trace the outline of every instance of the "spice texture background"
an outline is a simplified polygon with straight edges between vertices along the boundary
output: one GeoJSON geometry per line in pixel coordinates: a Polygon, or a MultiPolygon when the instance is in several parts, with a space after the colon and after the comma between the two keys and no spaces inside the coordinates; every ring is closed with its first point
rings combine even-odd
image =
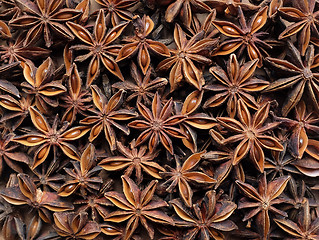
{"type": "Polygon", "coordinates": [[[0,213],[1,239],[10,240],[97,239],[135,240],[144,239],[172,240],[271,239],[319,239],[319,114],[319,3],[314,0],[63,0],[0,0],[0,213]]]}

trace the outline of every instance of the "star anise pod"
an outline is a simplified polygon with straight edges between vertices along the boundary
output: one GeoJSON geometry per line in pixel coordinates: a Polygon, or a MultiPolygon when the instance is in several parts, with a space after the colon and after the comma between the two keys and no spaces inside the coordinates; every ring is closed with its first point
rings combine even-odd
{"type": "Polygon", "coordinates": [[[183,239],[188,240],[195,239],[200,236],[200,239],[205,240],[214,239],[216,240],[221,239],[225,239],[224,235],[219,231],[231,231],[237,228],[237,227],[233,221],[227,219],[232,215],[235,210],[237,206],[234,202],[229,201],[219,198],[218,194],[213,190],[207,192],[203,200],[199,203],[194,204],[191,209],[191,212],[177,199],[170,201],[174,209],[177,214],[182,220],[176,220],[174,224],[177,226],[190,228],[184,235],[183,239]]]}
{"type": "Polygon", "coordinates": [[[95,79],[99,76],[100,72],[100,62],[102,62],[106,69],[114,75],[120,79],[124,81],[124,79],[117,63],[113,58],[118,55],[121,47],[121,45],[116,45],[112,44],[121,34],[124,29],[127,25],[127,23],[123,23],[116,26],[111,29],[107,29],[105,22],[105,15],[103,10],[101,9],[95,22],[94,29],[94,34],[92,35],[87,29],[80,25],[72,22],[68,22],[67,24],[71,30],[84,44],[76,45],[69,48],[76,50],[85,50],[90,52],[86,54],[78,56],[75,60],[81,62],[91,57],[90,63],[88,67],[87,76],[86,86],[89,87],[95,79]]]}
{"type": "Polygon", "coordinates": [[[154,22],[152,20],[149,16],[145,15],[141,18],[139,15],[135,15],[132,20],[134,28],[135,36],[127,37],[123,40],[128,43],[123,46],[117,56],[116,61],[119,62],[126,59],[130,58],[137,54],[138,54],[138,64],[144,75],[145,75],[147,71],[150,66],[151,61],[150,52],[158,56],[163,57],[170,57],[170,51],[163,43],[147,38],[153,30],[154,26],[154,22]]]}
{"type": "Polygon", "coordinates": [[[52,59],[49,56],[37,69],[31,61],[27,61],[20,64],[23,66],[23,74],[26,81],[21,83],[22,88],[23,86],[23,91],[30,95],[34,96],[35,105],[42,113],[46,113],[49,111],[48,106],[54,107],[58,107],[58,100],[56,96],[68,90],[62,85],[61,81],[54,80],[54,67],[52,59]]]}
{"type": "Polygon", "coordinates": [[[191,155],[181,164],[181,163],[177,156],[175,158],[176,162],[176,166],[177,167],[173,168],[169,166],[165,166],[168,170],[160,174],[165,178],[170,178],[166,182],[162,183],[162,186],[166,187],[166,191],[170,193],[173,191],[176,186],[178,186],[179,194],[181,198],[187,207],[191,207],[192,203],[193,191],[189,184],[191,182],[203,185],[212,185],[217,181],[202,172],[195,170],[201,159],[201,155],[206,152],[198,152],[200,153],[195,153],[191,155]]]}
{"type": "Polygon", "coordinates": [[[12,36],[9,28],[5,22],[1,20],[0,21],[0,38],[5,39],[11,38],[12,36]]]}
{"type": "Polygon", "coordinates": [[[132,12],[128,9],[135,6],[138,2],[138,0],[94,0],[98,3],[103,6],[104,11],[105,9],[106,15],[106,25],[109,26],[112,24],[114,27],[120,24],[121,21],[128,21],[132,20],[133,16],[132,12]]]}
{"type": "Polygon", "coordinates": [[[101,230],[98,224],[94,221],[88,221],[88,213],[82,212],[77,214],[73,212],[62,212],[53,214],[54,218],[54,224],[55,222],[54,228],[60,236],[64,237],[66,240],[79,239],[86,239],[84,240],[94,239],[100,234],[101,230]]]}
{"type": "Polygon", "coordinates": [[[146,105],[150,105],[151,104],[151,100],[149,99],[153,99],[155,95],[156,94],[151,91],[156,91],[160,88],[165,86],[168,82],[166,78],[162,78],[158,77],[157,78],[152,80],[151,77],[151,69],[149,68],[146,73],[145,75],[142,75],[138,69],[134,62],[132,62],[131,67],[131,77],[134,79],[135,83],[131,81],[126,80],[122,82],[117,82],[112,85],[113,88],[121,89],[132,93],[127,97],[126,101],[130,101],[134,99],[135,97],[137,102],[142,102],[146,105]]]}
{"type": "Polygon", "coordinates": [[[218,83],[216,84],[208,85],[203,88],[206,90],[217,91],[218,93],[208,99],[204,104],[204,108],[211,107],[216,107],[221,105],[227,101],[227,112],[230,117],[234,118],[236,114],[237,110],[237,105],[238,99],[241,99],[245,105],[256,110],[259,108],[258,104],[254,98],[253,93],[261,91],[265,89],[270,83],[254,76],[256,68],[258,63],[258,59],[253,60],[240,65],[239,64],[235,54],[231,54],[229,61],[227,62],[227,66],[226,70],[219,66],[214,66],[209,69],[209,72],[217,79],[218,83]]]}
{"type": "Polygon", "coordinates": [[[166,170],[156,162],[152,160],[158,156],[158,152],[152,152],[154,153],[147,152],[147,146],[144,145],[139,148],[135,147],[135,141],[133,140],[130,144],[130,148],[125,147],[121,142],[117,142],[117,150],[120,152],[122,156],[112,156],[101,160],[99,164],[102,168],[108,171],[116,171],[120,170],[125,169],[124,175],[130,177],[134,169],[135,171],[137,185],[142,182],[143,178],[142,170],[152,177],[157,179],[161,179],[159,172],[166,170]]]}
{"type": "Polygon", "coordinates": [[[26,97],[22,95],[19,99],[15,99],[15,98],[9,95],[0,95],[0,106],[7,110],[3,116],[1,117],[0,122],[6,122],[6,124],[9,120],[11,124],[11,127],[13,131],[20,126],[26,117],[29,116],[29,107],[31,107],[33,101],[32,96],[28,95],[26,97]]]}
{"type": "Polygon", "coordinates": [[[160,142],[172,155],[173,153],[173,145],[172,141],[169,136],[176,138],[181,138],[181,139],[185,137],[181,130],[172,126],[174,126],[182,122],[186,117],[181,115],[176,115],[172,116],[173,112],[173,103],[172,99],[166,102],[162,108],[162,102],[157,91],[152,102],[151,110],[149,109],[143,104],[139,102],[137,104],[138,109],[140,113],[145,120],[136,120],[128,124],[129,127],[137,129],[144,130],[139,136],[136,141],[136,146],[138,146],[149,140],[149,151],[154,152],[160,142]]]}
{"type": "Polygon", "coordinates": [[[194,11],[199,12],[210,12],[211,8],[203,2],[205,2],[206,1],[196,0],[176,0],[168,6],[165,13],[165,20],[170,23],[179,15],[183,24],[189,28],[194,17],[195,13],[194,11]]]}
{"type": "Polygon", "coordinates": [[[23,10],[26,14],[20,16],[10,21],[9,24],[11,26],[18,29],[25,28],[29,30],[25,38],[23,45],[26,46],[34,43],[40,39],[43,36],[46,46],[49,47],[52,45],[52,32],[71,41],[74,37],[67,27],[62,24],[65,22],[70,21],[76,19],[81,13],[80,11],[73,9],[67,8],[63,8],[64,0],[37,0],[33,2],[29,0],[17,0],[19,4],[23,5],[23,10]]]}
{"type": "Polygon", "coordinates": [[[260,177],[259,181],[258,190],[249,184],[243,182],[239,180],[235,180],[237,184],[246,197],[240,199],[238,205],[238,209],[253,208],[245,214],[243,221],[246,221],[251,218],[256,217],[256,223],[259,229],[262,233],[264,239],[267,239],[269,232],[271,223],[270,222],[269,211],[275,214],[288,217],[287,213],[276,208],[273,205],[279,204],[285,202],[285,199],[279,197],[284,190],[290,178],[289,176],[284,176],[277,178],[271,182],[267,183],[266,175],[265,173],[260,177]],[[253,201],[249,200],[252,199],[253,201]]]}
{"type": "Polygon", "coordinates": [[[251,159],[256,167],[260,172],[264,172],[264,162],[265,158],[263,148],[269,149],[275,151],[282,151],[283,147],[275,137],[265,135],[265,133],[277,127],[281,123],[277,122],[271,122],[264,126],[263,125],[268,116],[270,106],[269,102],[263,105],[252,117],[248,109],[240,98],[238,101],[238,110],[237,110],[239,121],[229,117],[217,117],[218,122],[224,127],[232,132],[238,133],[225,139],[218,133],[211,128],[210,132],[215,141],[224,145],[226,144],[240,141],[234,152],[232,163],[234,165],[238,164],[249,152],[251,159]]]}
{"type": "Polygon", "coordinates": [[[79,162],[72,161],[73,169],[69,168],[63,168],[66,172],[71,178],[57,191],[58,195],[63,196],[61,197],[66,197],[74,193],[79,189],[80,189],[81,196],[86,196],[88,192],[93,192],[94,190],[98,191],[103,181],[101,177],[97,176],[101,169],[99,166],[95,166],[95,148],[93,144],[89,144],[82,154],[79,162]]]}
{"type": "Polygon", "coordinates": [[[278,219],[280,218],[274,219],[274,220],[279,227],[287,233],[293,237],[284,238],[287,240],[297,239],[310,240],[317,240],[319,237],[319,217],[312,219],[310,212],[309,203],[307,199],[308,198],[304,198],[303,204],[302,211],[297,222],[293,221],[289,219],[278,219]]]}
{"type": "Polygon", "coordinates": [[[204,31],[199,32],[188,40],[185,33],[177,23],[174,30],[174,40],[176,45],[176,49],[169,50],[172,52],[173,56],[161,61],[157,67],[157,71],[165,71],[171,69],[169,76],[169,80],[171,88],[171,91],[174,91],[183,79],[195,87],[200,90],[205,83],[202,72],[194,63],[194,62],[198,63],[202,65],[206,65],[211,64],[212,61],[208,58],[208,52],[216,45],[218,41],[217,39],[203,38],[204,34],[204,31]]]}
{"type": "Polygon", "coordinates": [[[116,148],[116,135],[113,126],[117,128],[123,132],[127,135],[130,133],[129,128],[116,122],[121,121],[129,120],[138,116],[136,113],[130,110],[126,109],[119,109],[123,103],[125,91],[121,90],[116,93],[107,101],[106,97],[99,88],[95,85],[91,86],[93,102],[97,109],[92,110],[93,113],[95,113],[95,116],[90,116],[80,121],[81,124],[94,125],[91,129],[89,140],[91,142],[99,136],[102,131],[104,131],[105,137],[110,147],[111,151],[114,151],[116,148]]]}
{"type": "Polygon", "coordinates": [[[68,93],[64,95],[61,96],[61,100],[62,99],[64,103],[60,104],[62,107],[66,108],[65,112],[62,117],[62,122],[66,121],[70,123],[71,124],[76,120],[76,116],[79,114],[86,116],[87,116],[86,111],[93,105],[89,104],[92,100],[92,98],[87,90],[83,90],[82,87],[82,81],[79,75],[78,70],[76,64],[73,64],[72,67],[69,78],[68,79],[68,93]]]}
{"type": "Polygon", "coordinates": [[[304,0],[302,1],[292,1],[293,7],[281,7],[278,9],[280,16],[289,22],[295,22],[290,25],[279,35],[279,39],[283,39],[293,35],[298,34],[298,44],[299,50],[302,56],[304,56],[309,45],[311,37],[319,38],[319,33],[317,27],[319,24],[319,11],[315,10],[316,0],[304,0]]]}
{"type": "Polygon", "coordinates": [[[8,202],[14,205],[24,205],[26,204],[37,211],[42,220],[48,223],[52,222],[51,221],[51,215],[50,211],[58,212],[62,211],[73,210],[73,205],[67,202],[62,200],[55,192],[49,192],[43,191],[37,187],[28,175],[20,173],[18,175],[19,185],[4,189],[0,191],[0,195],[8,202]]]}
{"type": "Polygon", "coordinates": [[[65,123],[58,131],[58,118],[56,117],[52,126],[51,127],[44,116],[38,111],[33,107],[29,109],[32,122],[39,132],[32,132],[22,136],[18,136],[14,138],[14,141],[29,147],[39,146],[37,150],[34,155],[33,163],[31,168],[34,169],[46,160],[49,154],[51,147],[56,153],[56,148],[60,148],[63,152],[66,155],[70,158],[76,160],[80,160],[79,154],[76,148],[66,141],[73,141],[80,138],[86,134],[90,129],[85,126],[79,126],[66,130],[68,126],[68,123],[65,123]]]}
{"type": "Polygon", "coordinates": [[[29,160],[28,156],[24,153],[16,149],[19,147],[17,144],[11,144],[14,142],[12,141],[15,136],[13,133],[1,133],[0,136],[0,174],[1,176],[3,171],[4,165],[5,162],[10,168],[19,173],[23,172],[22,168],[16,163],[22,163],[29,164],[29,160]]]}
{"type": "Polygon", "coordinates": [[[213,21],[214,26],[223,34],[228,37],[233,38],[223,42],[213,53],[213,56],[223,55],[227,55],[239,49],[238,57],[239,55],[240,57],[246,48],[250,60],[259,59],[258,63],[258,67],[262,67],[263,63],[263,57],[261,51],[266,54],[265,48],[271,49],[272,47],[264,41],[259,39],[267,34],[266,32],[259,32],[260,29],[266,24],[267,20],[267,13],[268,7],[265,7],[259,10],[254,16],[248,25],[244,15],[242,11],[241,7],[238,8],[239,21],[241,28],[234,24],[228,21],[213,21]]]}
{"type": "Polygon", "coordinates": [[[282,123],[282,125],[287,127],[289,131],[292,131],[290,138],[288,147],[293,155],[298,158],[302,158],[303,154],[307,147],[308,143],[308,133],[319,134],[319,127],[318,125],[319,121],[319,117],[317,113],[313,111],[306,113],[306,105],[304,101],[300,101],[295,107],[295,120],[289,118],[277,117],[275,115],[274,119],[282,123]]]}
{"type": "Polygon", "coordinates": [[[116,192],[109,192],[105,193],[105,197],[109,200],[116,206],[120,209],[116,211],[109,214],[104,220],[114,222],[122,222],[128,220],[126,227],[124,239],[127,240],[132,236],[139,224],[141,222],[147,231],[148,235],[152,240],[154,237],[154,229],[147,220],[161,224],[173,224],[173,220],[161,210],[158,209],[160,208],[169,206],[164,200],[160,199],[154,199],[154,194],[157,184],[156,180],[151,181],[147,187],[143,190],[140,190],[136,184],[132,180],[126,176],[122,176],[123,194],[116,192]]]}
{"type": "Polygon", "coordinates": [[[292,108],[298,104],[304,94],[306,87],[310,98],[313,102],[314,107],[318,109],[319,103],[319,95],[317,90],[319,87],[318,80],[319,82],[319,74],[314,69],[319,66],[319,54],[315,54],[315,50],[313,45],[310,45],[307,50],[304,60],[302,59],[301,54],[294,45],[290,42],[288,42],[288,56],[290,61],[270,57],[266,58],[267,62],[271,65],[277,69],[286,73],[283,77],[278,79],[270,84],[263,92],[272,92],[288,88],[292,88],[282,108],[282,115],[285,116],[290,112],[292,108]]]}
{"type": "Polygon", "coordinates": [[[13,39],[8,40],[6,45],[2,44],[1,46],[0,44],[0,52],[1,60],[6,62],[11,63],[18,61],[26,61],[27,59],[31,60],[35,60],[35,59],[48,57],[51,52],[50,50],[46,49],[36,46],[29,45],[25,46],[24,47],[23,42],[25,39],[25,34],[19,34],[18,36],[13,39]]]}

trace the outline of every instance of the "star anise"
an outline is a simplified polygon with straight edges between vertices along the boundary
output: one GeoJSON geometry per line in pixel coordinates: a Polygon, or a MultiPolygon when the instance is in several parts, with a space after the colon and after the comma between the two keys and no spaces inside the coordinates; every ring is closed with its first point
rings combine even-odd
{"type": "Polygon", "coordinates": [[[35,105],[42,113],[46,113],[49,111],[48,106],[54,107],[58,107],[58,100],[56,96],[68,90],[62,85],[61,81],[53,80],[54,76],[54,67],[52,59],[49,56],[37,69],[31,61],[20,63],[23,67],[23,74],[26,82],[21,83],[22,88],[23,86],[23,91],[32,96],[34,96],[35,105]]]}
{"type": "Polygon", "coordinates": [[[203,2],[205,2],[206,1],[196,0],[176,0],[168,6],[165,13],[165,20],[170,23],[178,16],[182,19],[181,20],[185,26],[190,27],[192,21],[194,17],[195,13],[194,11],[199,12],[210,12],[211,8],[203,2]]]}
{"type": "Polygon", "coordinates": [[[39,169],[34,169],[33,172],[35,176],[33,179],[35,183],[37,188],[41,187],[44,191],[48,191],[51,189],[55,191],[58,191],[62,184],[65,180],[65,176],[56,172],[56,166],[50,167],[52,166],[46,166],[44,165],[46,164],[42,165],[41,170],[39,169]]]}
{"type": "Polygon", "coordinates": [[[112,156],[101,160],[99,164],[102,168],[108,171],[117,171],[122,169],[126,169],[124,175],[130,177],[134,169],[135,171],[137,185],[141,183],[143,179],[142,170],[152,177],[157,179],[161,179],[159,172],[166,170],[153,160],[158,156],[158,152],[152,152],[154,153],[147,152],[147,146],[143,145],[139,149],[135,147],[135,141],[133,140],[130,144],[130,148],[125,147],[121,142],[117,142],[117,150],[124,156],[112,156]]]}
{"type": "Polygon", "coordinates": [[[221,239],[225,239],[224,235],[219,231],[231,231],[237,228],[234,222],[228,219],[233,213],[237,207],[235,203],[227,200],[221,199],[219,197],[215,190],[212,190],[207,192],[203,200],[199,203],[193,205],[191,209],[192,213],[186,208],[183,205],[177,198],[169,202],[173,205],[176,214],[183,220],[176,220],[175,225],[177,226],[190,228],[184,235],[183,239],[188,240],[195,239],[200,236],[200,239],[205,240],[214,239],[216,240],[221,239]]]}
{"type": "Polygon", "coordinates": [[[138,116],[136,113],[130,110],[126,109],[119,109],[123,103],[125,91],[121,90],[115,94],[107,101],[106,97],[99,88],[95,85],[91,86],[93,102],[97,110],[93,110],[91,111],[97,115],[95,116],[89,116],[79,122],[87,125],[94,125],[91,129],[89,140],[91,142],[98,137],[101,132],[104,131],[105,137],[110,147],[111,151],[114,151],[116,148],[116,137],[115,132],[113,126],[117,128],[123,132],[127,135],[130,133],[129,128],[116,122],[121,121],[129,120],[138,116]]]}
{"type": "Polygon", "coordinates": [[[56,117],[52,126],[51,127],[44,116],[38,111],[33,107],[29,109],[32,122],[39,132],[28,133],[28,134],[21,136],[14,137],[14,141],[29,147],[39,146],[35,153],[32,165],[32,169],[34,169],[46,160],[52,147],[55,153],[56,152],[56,148],[60,148],[63,152],[66,155],[70,158],[75,160],[79,160],[79,154],[76,148],[66,141],[72,141],[80,138],[86,134],[90,130],[87,126],[82,126],[74,127],[68,130],[67,131],[68,123],[64,124],[59,130],[57,130],[58,124],[58,118],[56,117]]]}
{"type": "Polygon", "coordinates": [[[12,133],[1,133],[0,136],[0,174],[1,176],[3,171],[4,165],[5,162],[10,168],[19,173],[23,172],[22,168],[16,163],[22,163],[29,164],[29,160],[28,156],[24,153],[16,149],[19,147],[17,144],[12,144],[13,141],[12,141],[15,135],[12,133]]]}
{"type": "Polygon", "coordinates": [[[79,239],[84,239],[88,240],[90,239],[94,239],[100,234],[101,230],[98,224],[94,221],[88,221],[88,213],[82,212],[77,214],[73,212],[63,212],[59,213],[53,213],[54,219],[54,224],[55,222],[54,228],[60,236],[64,237],[66,240],[79,239]]]}
{"type": "Polygon", "coordinates": [[[205,3],[214,10],[215,8],[218,13],[227,14],[225,15],[230,14],[234,16],[236,16],[238,13],[238,7],[240,6],[243,11],[254,11],[259,10],[260,6],[255,5],[241,0],[206,0],[205,3]]]}
{"type": "Polygon", "coordinates": [[[289,219],[274,219],[274,220],[279,227],[287,233],[294,237],[288,238],[284,238],[288,240],[293,239],[313,240],[317,240],[319,237],[319,217],[312,219],[311,216],[310,212],[309,203],[308,201],[305,197],[303,203],[302,211],[297,222],[293,221],[289,219]]]}
{"type": "Polygon", "coordinates": [[[114,27],[120,24],[121,21],[128,21],[132,20],[133,16],[132,12],[128,10],[130,9],[128,8],[134,7],[138,2],[138,0],[94,0],[98,3],[103,6],[103,10],[104,8],[106,12],[106,25],[109,26],[112,24],[114,27]]]}
{"type": "Polygon", "coordinates": [[[29,0],[16,0],[23,6],[23,10],[26,14],[20,16],[10,21],[9,24],[11,26],[18,29],[25,28],[29,30],[24,41],[23,45],[26,46],[34,43],[40,39],[42,35],[43,36],[46,46],[49,47],[53,44],[52,37],[52,32],[71,41],[74,37],[67,27],[62,24],[62,23],[76,19],[81,13],[80,11],[73,9],[67,8],[63,8],[64,0],[36,0],[35,3],[29,0]]]}
{"type": "Polygon", "coordinates": [[[25,46],[24,47],[23,42],[25,39],[25,34],[21,34],[19,35],[13,39],[8,40],[6,45],[2,44],[0,46],[0,52],[1,60],[6,62],[11,63],[18,61],[26,61],[27,59],[31,60],[35,60],[35,59],[48,57],[51,52],[50,50],[46,49],[36,46],[29,45],[25,46]]]}
{"type": "Polygon", "coordinates": [[[214,66],[209,69],[210,73],[217,79],[218,83],[216,84],[208,85],[203,88],[206,90],[217,91],[218,93],[211,97],[205,102],[204,107],[216,107],[221,105],[227,101],[227,111],[229,116],[233,118],[235,117],[237,110],[237,105],[238,99],[241,99],[245,105],[256,110],[259,108],[258,104],[254,98],[253,93],[264,90],[269,84],[269,82],[258,78],[254,77],[256,68],[258,63],[258,59],[253,60],[245,63],[240,66],[238,62],[235,54],[231,54],[229,61],[227,63],[227,69],[225,70],[219,66],[214,66]]]}
{"type": "Polygon", "coordinates": [[[17,127],[21,126],[20,125],[29,114],[28,110],[32,103],[32,97],[28,96],[26,96],[26,98],[23,96],[19,99],[18,100],[9,95],[0,95],[0,106],[7,110],[3,116],[1,117],[0,122],[4,122],[8,123],[10,120],[11,128],[14,131],[17,127]]]}
{"type": "Polygon", "coordinates": [[[263,92],[271,92],[289,88],[293,87],[292,88],[282,108],[282,115],[286,117],[293,107],[297,105],[303,95],[304,97],[305,88],[307,88],[310,98],[313,102],[314,107],[318,108],[319,104],[319,95],[317,90],[319,87],[318,80],[319,82],[319,73],[313,70],[314,69],[319,66],[319,54],[315,55],[315,50],[313,45],[310,45],[307,50],[304,60],[301,58],[301,54],[294,45],[290,42],[288,42],[288,56],[290,61],[268,57],[266,60],[271,65],[277,69],[286,73],[284,77],[278,79],[270,84],[263,92]],[[292,74],[287,77],[287,73],[292,74]]]}
{"type": "Polygon", "coordinates": [[[116,61],[118,62],[132,57],[138,53],[138,64],[142,71],[144,75],[145,75],[150,65],[151,61],[150,52],[158,56],[163,57],[170,57],[170,51],[163,43],[147,38],[153,30],[154,26],[154,22],[152,20],[149,16],[145,15],[141,18],[139,15],[135,15],[132,20],[134,28],[135,36],[127,37],[123,40],[128,43],[123,46],[117,56],[116,61]]]}
{"type": "Polygon", "coordinates": [[[154,199],[154,194],[157,184],[156,180],[151,181],[145,189],[141,191],[135,183],[131,179],[126,176],[122,176],[123,194],[116,192],[109,192],[105,193],[105,197],[109,200],[116,206],[120,209],[116,211],[109,214],[104,220],[114,222],[122,222],[128,220],[126,227],[124,239],[127,240],[132,236],[139,224],[141,222],[147,231],[148,235],[152,240],[154,237],[154,229],[147,220],[158,223],[163,224],[173,224],[173,220],[167,215],[162,211],[158,209],[160,208],[169,206],[164,200],[160,199],[154,199]]]}
{"type": "Polygon", "coordinates": [[[11,38],[12,36],[9,28],[5,22],[1,20],[0,21],[0,38],[5,39],[11,38]]]}
{"type": "Polygon", "coordinates": [[[252,117],[248,109],[245,105],[241,99],[238,100],[238,109],[237,111],[240,122],[232,118],[228,117],[217,117],[218,122],[224,127],[232,132],[237,133],[225,139],[218,133],[212,129],[210,132],[215,141],[224,145],[224,144],[236,142],[240,141],[235,150],[234,151],[233,160],[233,165],[237,164],[250,152],[250,158],[253,162],[256,167],[260,172],[264,172],[264,160],[265,158],[263,148],[269,149],[275,151],[282,151],[283,147],[278,140],[274,137],[265,135],[265,133],[277,127],[281,123],[277,122],[271,122],[264,126],[263,125],[266,120],[268,116],[270,106],[269,102],[263,105],[252,117]]]}
{"type": "Polygon", "coordinates": [[[85,112],[93,105],[89,104],[92,100],[92,98],[87,90],[82,90],[82,81],[79,75],[78,70],[76,64],[73,64],[72,67],[69,78],[68,79],[68,93],[64,95],[61,96],[61,99],[65,102],[59,105],[63,106],[62,107],[66,108],[64,115],[63,113],[62,122],[66,121],[70,123],[71,124],[76,120],[76,116],[79,114],[86,116],[88,115],[85,112]]]}
{"type": "Polygon", "coordinates": [[[82,154],[79,162],[72,161],[73,169],[68,168],[64,168],[65,172],[72,178],[63,185],[61,187],[57,192],[61,197],[66,197],[74,193],[79,189],[80,189],[81,196],[86,196],[88,192],[93,192],[94,190],[98,191],[103,181],[101,177],[97,176],[101,169],[99,166],[95,166],[95,148],[93,144],[89,144],[82,154]]]}
{"type": "Polygon", "coordinates": [[[173,112],[173,103],[172,99],[166,102],[162,108],[162,102],[157,91],[152,102],[151,110],[146,107],[146,106],[139,102],[137,104],[138,109],[140,113],[145,120],[136,120],[128,124],[129,127],[137,129],[144,130],[139,136],[136,141],[136,146],[138,146],[149,140],[149,151],[154,152],[160,142],[171,154],[173,154],[173,146],[172,141],[169,136],[176,138],[181,138],[181,139],[185,137],[181,130],[173,126],[178,124],[182,122],[186,117],[181,115],[176,115],[172,116],[173,112]]]}
{"type": "Polygon", "coordinates": [[[216,45],[218,41],[217,39],[203,38],[204,34],[204,31],[199,32],[188,40],[185,33],[177,23],[174,30],[174,40],[176,45],[176,49],[169,50],[172,52],[173,56],[161,61],[157,67],[157,71],[165,71],[171,68],[169,75],[169,79],[171,91],[174,91],[183,79],[195,87],[200,90],[205,83],[202,72],[194,63],[194,62],[198,63],[202,65],[206,65],[211,64],[212,61],[208,58],[208,52],[216,45]]]}
{"type": "Polygon", "coordinates": [[[123,23],[116,26],[111,29],[107,29],[105,22],[105,15],[103,10],[101,9],[95,22],[94,29],[94,34],[92,35],[87,29],[80,25],[72,22],[68,22],[67,24],[71,30],[84,44],[76,45],[72,46],[71,49],[78,50],[85,50],[90,52],[88,53],[77,57],[74,61],[79,61],[81,62],[91,57],[90,63],[88,67],[87,76],[86,86],[89,87],[94,80],[99,76],[100,72],[100,62],[102,62],[106,69],[114,75],[120,79],[124,81],[122,74],[118,65],[114,59],[114,57],[118,55],[121,45],[116,45],[112,44],[121,34],[124,29],[127,25],[127,23],[123,23]]]}
{"type": "Polygon", "coordinates": [[[0,14],[0,17],[4,19],[14,19],[18,17],[22,12],[22,10],[19,6],[16,0],[2,0],[1,3],[2,3],[1,7],[5,6],[4,10],[3,8],[0,14]]]}
{"type": "Polygon", "coordinates": [[[319,11],[315,11],[316,0],[305,0],[301,1],[292,1],[293,7],[280,7],[278,10],[281,16],[282,17],[289,22],[295,22],[290,25],[279,35],[279,39],[283,39],[293,35],[298,34],[298,44],[299,50],[302,56],[304,56],[309,45],[311,37],[318,38],[319,34],[317,27],[319,24],[319,11]]]}
{"type": "Polygon", "coordinates": [[[306,105],[304,101],[300,101],[295,107],[295,120],[289,118],[277,117],[275,115],[275,120],[280,122],[287,127],[289,131],[292,131],[289,142],[289,148],[294,156],[298,158],[302,158],[303,154],[307,147],[308,143],[308,133],[319,134],[319,127],[318,125],[319,121],[319,117],[316,112],[312,111],[308,113],[306,111],[306,105]]]}
{"type": "Polygon", "coordinates": [[[177,167],[173,168],[169,166],[165,166],[168,170],[160,174],[165,178],[170,178],[166,182],[162,183],[162,186],[167,187],[166,191],[170,193],[173,191],[176,186],[178,186],[179,194],[182,200],[183,200],[187,207],[191,207],[192,203],[193,191],[189,184],[191,182],[203,185],[212,185],[217,181],[202,172],[195,170],[201,159],[201,155],[206,152],[198,152],[200,153],[195,153],[191,155],[185,160],[182,165],[180,161],[177,156],[175,158],[176,162],[176,166],[177,167]]]}
{"type": "Polygon", "coordinates": [[[239,22],[241,26],[241,28],[234,24],[230,22],[226,21],[213,21],[214,26],[223,34],[227,36],[233,38],[225,41],[213,52],[213,56],[223,55],[227,55],[239,49],[238,57],[239,55],[240,57],[246,48],[250,60],[259,59],[258,63],[258,67],[262,67],[263,63],[263,57],[261,52],[266,53],[264,48],[268,49],[273,48],[263,40],[259,39],[267,34],[264,32],[259,32],[260,29],[266,24],[267,20],[267,13],[268,7],[264,7],[258,11],[248,25],[245,18],[243,13],[241,7],[238,7],[239,22]]]}
{"type": "Polygon", "coordinates": [[[4,189],[0,191],[0,195],[8,202],[14,205],[23,205],[28,204],[32,208],[36,210],[43,221],[50,223],[51,221],[51,215],[50,211],[58,212],[63,211],[72,210],[73,206],[67,202],[62,200],[55,192],[49,192],[43,191],[37,187],[28,175],[20,173],[18,175],[19,185],[4,189]]]}
{"type": "Polygon", "coordinates": [[[256,216],[256,223],[259,229],[262,233],[264,239],[267,239],[267,235],[269,234],[270,225],[269,210],[275,214],[287,217],[287,213],[276,208],[273,205],[279,204],[285,202],[285,199],[279,197],[284,190],[290,178],[289,176],[284,176],[277,178],[271,182],[267,183],[266,174],[264,173],[259,180],[259,185],[257,189],[250,185],[239,180],[236,181],[237,184],[246,197],[240,199],[238,205],[238,209],[253,208],[245,214],[243,221],[247,221],[247,220],[256,216]],[[252,201],[248,199],[254,200],[252,201]]]}
{"type": "Polygon", "coordinates": [[[132,62],[131,67],[131,77],[134,79],[135,83],[131,81],[126,80],[123,82],[117,82],[112,85],[113,88],[121,89],[132,93],[127,97],[126,101],[130,101],[137,97],[137,102],[142,102],[146,105],[150,105],[151,104],[151,100],[149,99],[153,99],[155,95],[156,94],[151,91],[156,91],[162,87],[164,87],[168,82],[166,78],[162,78],[158,77],[155,79],[151,80],[151,69],[149,68],[146,73],[145,75],[142,75],[137,68],[137,67],[134,62],[132,62]]]}

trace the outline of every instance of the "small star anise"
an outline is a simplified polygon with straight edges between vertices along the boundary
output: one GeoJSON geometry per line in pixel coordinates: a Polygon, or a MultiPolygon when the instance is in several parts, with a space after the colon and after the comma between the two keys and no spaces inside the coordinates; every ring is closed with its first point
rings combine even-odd
{"type": "Polygon", "coordinates": [[[151,110],[146,107],[146,106],[139,102],[137,104],[138,109],[140,113],[145,120],[136,120],[128,124],[129,127],[137,129],[144,130],[139,136],[136,141],[136,146],[142,145],[145,141],[149,140],[149,151],[152,152],[156,149],[159,143],[162,143],[165,148],[173,155],[173,146],[172,141],[169,136],[176,138],[181,138],[181,139],[185,137],[181,130],[172,126],[179,124],[185,119],[185,116],[180,115],[176,115],[172,116],[173,112],[173,103],[172,99],[166,102],[162,108],[162,102],[157,91],[152,102],[151,110]]]}

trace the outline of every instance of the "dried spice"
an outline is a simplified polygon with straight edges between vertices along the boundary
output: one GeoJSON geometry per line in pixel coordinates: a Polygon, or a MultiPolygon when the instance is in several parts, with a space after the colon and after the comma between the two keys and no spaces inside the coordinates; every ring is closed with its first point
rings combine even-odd
{"type": "Polygon", "coordinates": [[[156,239],[163,240],[224,240],[319,239],[319,136],[319,41],[318,22],[319,2],[315,0],[78,0],[1,0],[0,6],[0,239],[12,240],[103,239],[126,240],[156,239]]]}

